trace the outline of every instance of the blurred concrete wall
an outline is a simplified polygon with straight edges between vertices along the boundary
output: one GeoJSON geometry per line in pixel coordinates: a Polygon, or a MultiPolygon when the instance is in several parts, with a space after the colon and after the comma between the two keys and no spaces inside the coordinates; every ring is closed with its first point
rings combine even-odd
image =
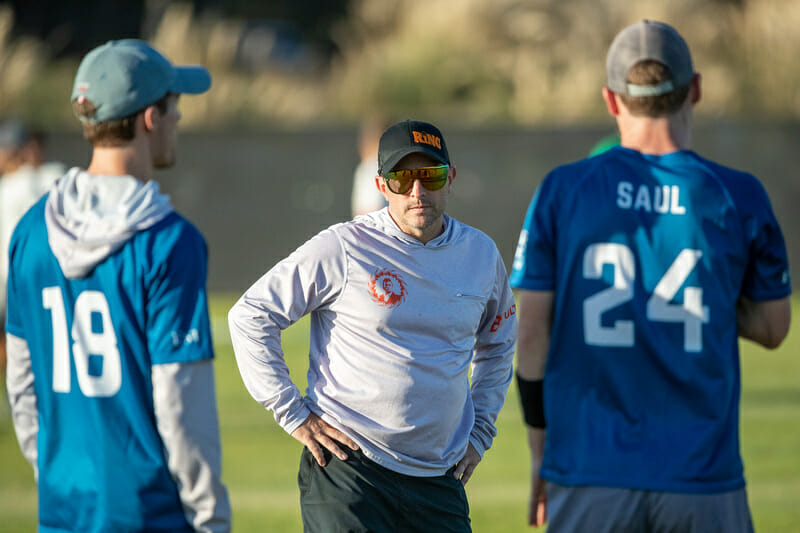
{"type": "MultiPolygon", "coordinates": [[[[202,229],[210,248],[209,286],[212,290],[241,292],[278,261],[322,228],[349,219],[352,176],[357,161],[355,129],[333,129],[297,132],[221,132],[181,135],[177,167],[157,173],[155,177],[172,197],[175,207],[202,229]]],[[[495,240],[509,268],[520,227],[533,191],[551,167],[583,157],[599,138],[613,131],[610,127],[542,130],[499,129],[463,130],[442,126],[458,175],[448,207],[449,214],[486,232],[495,240]]],[[[757,175],[765,185],[787,240],[795,283],[800,279],[800,180],[797,175],[800,168],[800,124],[738,124],[717,122],[697,125],[694,134],[694,149],[704,156],[757,175]]],[[[91,151],[78,134],[61,134],[50,137],[50,158],[85,167],[91,151]]]]}

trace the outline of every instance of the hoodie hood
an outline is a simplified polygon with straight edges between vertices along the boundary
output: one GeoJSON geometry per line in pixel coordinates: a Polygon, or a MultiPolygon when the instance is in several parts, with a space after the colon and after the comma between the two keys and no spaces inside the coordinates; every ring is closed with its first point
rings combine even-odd
{"type": "Polygon", "coordinates": [[[151,227],[173,211],[168,196],[160,193],[158,183],[152,182],[142,183],[132,176],[112,176],[94,175],[78,168],[73,168],[52,185],[45,207],[45,218],[49,244],[66,277],[72,279],[86,276],[96,266],[121,247],[138,232],[151,227]]]}

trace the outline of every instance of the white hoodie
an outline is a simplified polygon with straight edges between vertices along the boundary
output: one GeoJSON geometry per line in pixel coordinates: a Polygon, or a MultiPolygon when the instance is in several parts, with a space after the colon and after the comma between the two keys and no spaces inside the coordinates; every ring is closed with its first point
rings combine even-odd
{"type": "Polygon", "coordinates": [[[446,216],[444,234],[425,244],[400,231],[385,208],[324,230],[270,270],[241,297],[228,314],[236,359],[245,384],[252,396],[270,411],[287,433],[292,433],[312,411],[353,439],[370,459],[394,471],[411,476],[440,476],[463,457],[470,442],[482,456],[496,434],[494,423],[511,380],[516,328],[515,307],[504,264],[494,243],[485,234],[446,216]],[[307,393],[304,398],[290,379],[280,343],[280,331],[310,312],[311,335],[307,393]]]}

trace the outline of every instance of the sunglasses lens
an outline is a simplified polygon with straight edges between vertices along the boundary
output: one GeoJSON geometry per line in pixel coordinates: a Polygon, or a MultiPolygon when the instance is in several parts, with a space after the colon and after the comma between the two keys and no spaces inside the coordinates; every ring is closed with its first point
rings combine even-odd
{"type": "Polygon", "coordinates": [[[434,167],[426,167],[414,169],[393,171],[387,172],[384,178],[388,188],[395,194],[406,194],[413,186],[414,180],[419,180],[420,184],[428,190],[433,191],[439,190],[446,184],[449,168],[448,164],[434,167]]]}

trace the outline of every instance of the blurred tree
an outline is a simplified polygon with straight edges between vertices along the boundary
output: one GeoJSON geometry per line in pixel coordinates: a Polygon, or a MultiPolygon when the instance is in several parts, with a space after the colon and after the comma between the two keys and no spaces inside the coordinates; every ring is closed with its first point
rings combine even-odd
{"type": "Polygon", "coordinates": [[[297,29],[303,40],[330,56],[335,52],[336,47],[330,35],[331,26],[347,14],[348,0],[272,0],[268,2],[249,0],[193,0],[196,14],[212,13],[227,17],[242,18],[253,21],[266,21],[281,22],[297,29]]]}
{"type": "Polygon", "coordinates": [[[14,34],[37,37],[44,42],[53,56],[57,58],[67,55],[83,55],[98,44],[108,40],[139,36],[146,3],[142,0],[117,0],[113,2],[102,0],[11,0],[10,4],[14,12],[14,34]]]}
{"type": "MultiPolygon", "coordinates": [[[[116,0],[112,2],[105,0],[12,0],[8,3],[14,8],[15,34],[35,37],[44,41],[55,58],[67,55],[83,55],[99,43],[113,39],[136,37],[147,38],[153,34],[165,10],[175,3],[169,0],[116,0]]],[[[330,57],[335,51],[335,45],[330,36],[330,27],[346,14],[347,0],[272,0],[268,2],[249,0],[196,0],[188,3],[193,5],[195,14],[201,16],[205,14],[241,18],[249,20],[266,20],[286,23],[296,29],[302,39],[310,43],[330,57]]]]}

